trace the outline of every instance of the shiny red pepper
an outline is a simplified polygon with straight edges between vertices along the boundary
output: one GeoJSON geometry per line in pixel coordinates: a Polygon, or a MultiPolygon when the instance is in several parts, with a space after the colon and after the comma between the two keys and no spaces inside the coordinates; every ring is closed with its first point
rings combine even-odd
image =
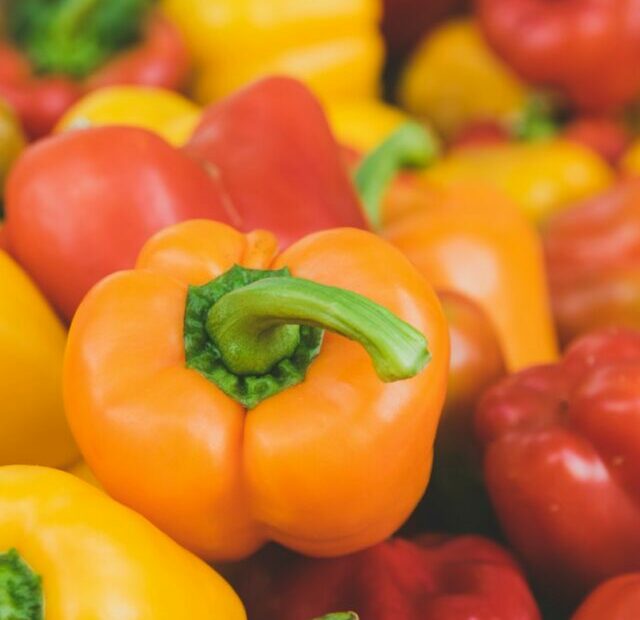
{"type": "Polygon", "coordinates": [[[414,540],[392,539],[361,552],[332,559],[309,559],[273,547],[250,560],[230,577],[252,620],[298,620],[320,616],[334,609],[348,609],[357,613],[364,620],[538,620],[540,616],[522,573],[508,552],[488,539],[472,536],[454,538],[436,535],[424,535],[414,540]]]}
{"type": "Polygon", "coordinates": [[[290,78],[274,77],[265,79],[208,108],[185,149],[188,154],[201,162],[219,178],[224,191],[230,198],[244,230],[264,228],[273,232],[284,247],[307,234],[322,229],[340,226],[368,228],[364,214],[352,184],[345,171],[343,160],[320,104],[302,83],[290,78]]]}
{"type": "Polygon", "coordinates": [[[572,617],[572,620],[637,620],[640,616],[640,573],[630,573],[608,580],[596,588],[586,599],[572,617]]]}
{"type": "Polygon", "coordinates": [[[475,419],[477,433],[485,447],[484,460],[485,481],[504,533],[541,589],[558,601],[576,603],[604,579],[640,568],[640,332],[611,328],[587,335],[574,343],[559,364],[531,368],[510,376],[489,390],[480,402],[475,419]]]}
{"type": "Polygon", "coordinates": [[[133,47],[123,50],[110,59],[105,64],[85,78],[78,80],[62,75],[40,75],[34,69],[25,54],[6,40],[0,42],[0,97],[6,99],[16,111],[27,134],[33,139],[48,134],[65,111],[86,92],[108,85],[119,84],[133,84],[177,89],[183,85],[189,70],[189,60],[185,45],[176,27],[159,14],[153,14],[145,24],[141,41],[133,47]]]}
{"type": "Polygon", "coordinates": [[[475,0],[481,26],[489,41],[505,60],[526,79],[536,85],[557,88],[579,109],[590,112],[606,112],[618,109],[635,100],[640,91],[640,0],[479,0],[475,0]]]}
{"type": "Polygon", "coordinates": [[[10,171],[6,194],[6,230],[11,250],[66,320],[71,318],[79,302],[93,284],[111,272],[133,266],[141,246],[156,231],[175,222],[199,217],[220,220],[246,232],[261,228],[275,232],[283,246],[303,236],[319,230],[345,226],[366,227],[364,215],[319,103],[302,84],[290,78],[268,78],[209,108],[186,151],[176,150],[158,137],[138,128],[106,127],[79,130],[43,140],[29,148],[10,171]]]}
{"type": "Polygon", "coordinates": [[[622,325],[640,329],[640,314],[638,310],[640,302],[640,180],[630,180],[619,184],[604,194],[556,215],[548,222],[543,235],[554,315],[561,340],[565,343],[593,328],[608,325],[622,325]]]}

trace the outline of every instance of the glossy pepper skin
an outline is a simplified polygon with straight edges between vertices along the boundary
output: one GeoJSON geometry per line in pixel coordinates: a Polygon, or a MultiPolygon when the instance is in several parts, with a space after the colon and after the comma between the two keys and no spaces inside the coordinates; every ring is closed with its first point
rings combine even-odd
{"type": "Polygon", "coordinates": [[[637,18],[640,8],[639,0],[587,0],[576,3],[566,1],[552,2],[545,0],[476,0],[475,4],[483,31],[492,45],[505,60],[527,80],[537,85],[557,88],[579,109],[590,112],[606,112],[619,109],[636,98],[640,90],[640,69],[636,60],[640,52],[640,26],[637,18]]]}
{"type": "Polygon", "coordinates": [[[574,203],[604,191],[613,181],[613,172],[603,159],[590,149],[571,141],[559,139],[542,140],[544,141],[482,145],[452,151],[433,166],[421,174],[432,183],[444,187],[449,187],[466,182],[486,183],[501,190],[515,202],[532,222],[542,225],[549,216],[570,206],[574,203]]]}
{"type": "Polygon", "coordinates": [[[446,138],[450,138],[471,123],[489,120],[512,121],[526,105],[527,87],[493,51],[485,42],[475,22],[469,18],[460,18],[447,21],[425,36],[413,53],[403,71],[398,90],[398,97],[404,107],[414,115],[429,121],[446,138]]]}
{"type": "Polygon", "coordinates": [[[229,585],[207,565],[181,548],[139,515],[120,505],[103,493],[67,473],[39,467],[11,466],[0,469],[0,584],[6,588],[0,601],[0,613],[7,618],[42,618],[43,609],[47,620],[112,620],[116,618],[171,620],[176,618],[246,620],[242,604],[229,585]],[[31,614],[17,615],[25,610],[27,601],[13,595],[12,585],[7,579],[6,554],[13,549],[18,553],[27,570],[39,577],[40,583],[32,584],[27,597],[31,614]]]}
{"type": "Polygon", "coordinates": [[[560,338],[565,343],[595,328],[610,325],[622,325],[640,329],[640,318],[637,311],[640,298],[640,263],[638,259],[640,248],[640,180],[629,180],[618,184],[607,192],[557,215],[548,222],[544,232],[544,240],[547,268],[555,318],[560,338]]]}
{"type": "Polygon", "coordinates": [[[73,322],[65,363],[65,407],[85,459],[99,480],[114,497],[141,512],[186,547],[207,558],[230,559],[247,556],[270,538],[307,554],[325,556],[351,552],[386,538],[406,519],[425,489],[431,466],[430,448],[445,392],[448,361],[448,337],[446,323],[434,293],[402,255],[373,234],[348,228],[322,232],[302,239],[278,257],[275,238],[264,231],[244,235],[213,221],[192,221],[171,227],[152,238],[142,251],[135,271],[116,274],[102,282],[85,298],[73,322]],[[304,381],[258,403],[250,412],[195,370],[185,366],[184,323],[187,285],[201,285],[227,271],[235,264],[258,269],[289,267],[294,276],[353,290],[386,307],[426,335],[432,357],[425,370],[408,380],[383,384],[361,346],[328,332],[318,356],[310,365],[304,381]]]}
{"type": "Polygon", "coordinates": [[[262,227],[274,233],[283,247],[310,233],[329,228],[347,226],[368,229],[362,208],[345,169],[341,155],[319,102],[301,82],[290,78],[272,77],[256,82],[221,102],[206,109],[200,123],[185,148],[187,153],[215,173],[237,216],[233,224],[241,226],[245,232],[262,227]]]}
{"type": "Polygon", "coordinates": [[[633,620],[640,615],[640,573],[630,573],[607,580],[595,589],[580,606],[573,616],[571,620],[629,620],[633,620]]]}
{"type": "Polygon", "coordinates": [[[197,217],[209,217],[229,222],[229,217],[214,181],[198,164],[150,132],[132,127],[98,127],[68,133],[46,139],[30,147],[12,170],[6,188],[6,230],[11,251],[33,278],[62,316],[69,321],[79,302],[93,284],[109,273],[131,267],[145,241],[158,230],[176,222],[197,217]]]}
{"type": "MultiPolygon", "coordinates": [[[[395,206],[406,214],[393,219],[383,230],[382,235],[406,255],[430,284],[440,289],[447,289],[466,295],[480,306],[491,320],[497,331],[508,369],[512,371],[531,365],[555,360],[557,352],[541,245],[535,231],[508,198],[488,187],[470,184],[453,187],[439,194],[426,189],[420,192],[420,183],[414,184],[405,197],[409,204],[395,206]]],[[[386,210],[395,208],[392,203],[386,210]]]]}
{"type": "Polygon", "coordinates": [[[640,568],[640,514],[636,500],[638,492],[638,392],[640,368],[640,332],[615,327],[585,335],[569,347],[563,360],[556,365],[533,367],[505,379],[485,393],[476,413],[476,430],[484,446],[485,480],[504,533],[539,586],[556,600],[576,603],[604,579],[640,568]]]}
{"type": "Polygon", "coordinates": [[[62,364],[65,342],[65,330],[40,292],[26,274],[4,251],[0,250],[0,386],[0,465],[19,463],[63,467],[71,464],[79,457],[64,415],[61,384],[62,364]]]}
{"type": "Polygon", "coordinates": [[[177,147],[183,146],[189,139],[200,119],[201,109],[185,97],[173,91],[159,88],[136,86],[113,86],[90,92],[68,109],[54,129],[55,133],[81,128],[109,125],[131,126],[143,128],[158,134],[168,142],[177,147]]]}
{"type": "Polygon", "coordinates": [[[29,138],[38,138],[49,133],[66,110],[87,91],[117,84],[135,84],[173,89],[177,89],[183,85],[189,69],[189,59],[184,43],[176,28],[157,12],[146,18],[141,39],[138,43],[117,53],[89,75],[78,79],[61,74],[39,74],[23,52],[7,40],[0,42],[0,96],[6,99],[15,109],[29,138]]]}
{"type": "Polygon", "coordinates": [[[331,609],[350,609],[371,620],[538,620],[540,615],[520,569],[508,552],[487,539],[474,536],[451,537],[426,534],[411,540],[393,538],[356,554],[330,559],[316,559],[304,558],[275,548],[266,550],[242,566],[232,581],[245,602],[249,616],[258,620],[295,620],[322,614],[331,609]]]}
{"type": "Polygon", "coordinates": [[[348,97],[374,97],[378,91],[379,76],[383,58],[383,44],[378,30],[381,8],[379,0],[335,0],[302,4],[297,0],[272,0],[266,10],[263,0],[163,0],[161,4],[163,10],[181,29],[195,63],[194,95],[197,101],[204,104],[220,99],[255,79],[268,75],[289,75],[302,80],[324,99],[348,97]]]}

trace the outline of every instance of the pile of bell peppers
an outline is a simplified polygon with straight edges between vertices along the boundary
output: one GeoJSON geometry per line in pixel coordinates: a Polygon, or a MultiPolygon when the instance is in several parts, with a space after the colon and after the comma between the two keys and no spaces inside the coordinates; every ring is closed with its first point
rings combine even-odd
{"type": "Polygon", "coordinates": [[[293,620],[636,620],[640,615],[640,48],[640,4],[634,0],[585,1],[411,0],[0,0],[0,619],[13,620],[156,619],[293,620]]]}

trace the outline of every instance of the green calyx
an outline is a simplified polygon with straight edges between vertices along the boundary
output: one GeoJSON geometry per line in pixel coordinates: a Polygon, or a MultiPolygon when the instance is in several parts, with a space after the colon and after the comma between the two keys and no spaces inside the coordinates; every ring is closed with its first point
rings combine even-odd
{"type": "Polygon", "coordinates": [[[359,616],[354,612],[337,612],[335,613],[331,613],[326,615],[319,618],[313,620],[359,620],[359,616]]]}
{"type": "Polygon", "coordinates": [[[558,132],[558,124],[553,116],[553,107],[551,101],[542,95],[534,95],[529,98],[522,112],[511,125],[510,132],[514,139],[532,142],[533,141],[544,140],[556,136],[558,132]]]}
{"type": "Polygon", "coordinates": [[[247,408],[253,408],[263,400],[303,381],[308,368],[321,349],[323,330],[329,330],[361,343],[371,357],[376,372],[383,381],[394,381],[414,376],[424,367],[430,357],[424,336],[383,307],[356,293],[291,276],[288,270],[252,270],[236,266],[204,286],[191,286],[187,296],[184,329],[186,363],[247,408]]]}
{"type": "Polygon", "coordinates": [[[382,204],[385,192],[389,185],[401,170],[408,169],[424,168],[437,158],[440,151],[439,143],[433,134],[424,126],[415,122],[408,122],[401,126],[363,159],[355,173],[354,179],[357,190],[365,208],[371,228],[378,231],[382,225],[382,204]]]}
{"type": "Polygon", "coordinates": [[[14,548],[0,555],[0,620],[43,620],[43,598],[41,580],[24,561],[14,548]]]}
{"type": "Polygon", "coordinates": [[[144,18],[155,0],[7,0],[7,23],[9,35],[13,42],[23,49],[38,73],[62,74],[79,79],[86,77],[117,52],[137,42],[141,35],[144,18]]]}

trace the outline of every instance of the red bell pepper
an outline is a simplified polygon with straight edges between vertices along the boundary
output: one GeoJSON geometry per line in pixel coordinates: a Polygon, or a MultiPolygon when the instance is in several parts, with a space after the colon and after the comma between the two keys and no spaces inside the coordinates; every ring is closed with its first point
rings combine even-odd
{"type": "Polygon", "coordinates": [[[572,620],[637,620],[640,616],[640,573],[631,573],[608,580],[596,588],[587,598],[572,617],[572,620]]]}
{"type": "Polygon", "coordinates": [[[534,85],[558,88],[579,109],[590,112],[606,112],[618,109],[634,100],[640,92],[640,25],[640,3],[636,0],[583,0],[579,1],[519,0],[475,0],[480,23],[488,40],[507,63],[534,85]]]}
{"type": "Polygon", "coordinates": [[[311,232],[337,226],[368,227],[355,190],[344,169],[344,163],[321,106],[302,83],[289,78],[274,77],[265,79],[208,108],[186,147],[186,152],[200,161],[218,176],[226,193],[232,198],[234,208],[243,224],[245,230],[264,228],[273,232],[284,247],[311,232]]]}
{"type": "Polygon", "coordinates": [[[30,147],[11,170],[6,192],[6,226],[11,250],[65,318],[70,319],[80,301],[92,285],[111,272],[133,266],[140,248],[155,231],[178,221],[200,217],[216,219],[246,232],[259,228],[273,231],[284,246],[301,237],[323,229],[345,226],[366,227],[361,207],[319,104],[305,87],[288,77],[263,80],[209,109],[186,152],[179,151],[143,129],[108,127],[88,129],[52,137],[30,147]]]}
{"type": "Polygon", "coordinates": [[[619,184],[604,194],[557,215],[549,221],[544,232],[544,239],[547,268],[555,318],[561,340],[565,343],[593,328],[608,325],[622,325],[640,329],[640,314],[637,307],[640,302],[640,181],[630,181],[619,184]]]}
{"type": "Polygon", "coordinates": [[[158,230],[182,220],[208,217],[229,223],[230,218],[216,185],[209,175],[196,163],[152,133],[132,127],[99,127],[60,135],[40,141],[29,148],[12,168],[6,186],[5,223],[10,250],[64,318],[70,319],[85,293],[98,281],[113,271],[132,267],[144,242],[158,230]]]}
{"type": "Polygon", "coordinates": [[[43,0],[8,0],[5,10],[8,38],[0,43],[0,95],[14,107],[27,134],[34,139],[49,132],[68,107],[87,91],[113,84],[135,84],[177,89],[183,85],[189,71],[189,60],[185,45],[177,29],[157,12],[149,12],[150,0],[111,0],[107,3],[96,0],[77,0],[64,0],[53,3],[43,0]]]}
{"type": "Polygon", "coordinates": [[[559,601],[574,603],[603,580],[622,573],[640,569],[640,336],[640,332],[611,328],[587,335],[574,343],[559,364],[530,368],[509,377],[490,389],[483,397],[476,413],[476,431],[485,448],[484,459],[485,482],[504,533],[541,589],[559,601]]]}
{"type": "Polygon", "coordinates": [[[538,620],[540,616],[522,573],[508,552],[487,539],[473,536],[454,538],[436,535],[424,535],[414,540],[392,539],[355,554],[329,559],[314,559],[301,557],[277,548],[268,549],[251,559],[230,576],[233,585],[245,604],[249,618],[253,620],[298,620],[320,616],[334,609],[350,609],[366,620],[538,620]]]}

